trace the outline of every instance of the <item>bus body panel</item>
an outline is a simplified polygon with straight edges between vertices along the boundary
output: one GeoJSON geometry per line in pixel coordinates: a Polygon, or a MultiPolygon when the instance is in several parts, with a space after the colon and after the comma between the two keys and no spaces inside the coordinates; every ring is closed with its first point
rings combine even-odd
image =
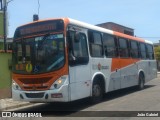
{"type": "Polygon", "coordinates": [[[84,66],[82,65],[79,66],[69,67],[70,85],[69,84],[70,90],[70,97],[71,101],[83,98],[90,96],[91,92],[90,89],[91,91],[91,85],[92,87],[90,76],[90,66],[88,65],[86,66],[85,64],[84,66]]]}
{"type": "Polygon", "coordinates": [[[96,75],[102,75],[104,77],[105,83],[105,91],[107,92],[110,86],[109,87],[109,83],[111,72],[110,73],[111,69],[111,65],[112,59],[110,58],[90,58],[91,70],[91,74],[92,78],[91,80],[93,85],[94,78],[95,80],[96,75]]]}
{"type": "Polygon", "coordinates": [[[28,91],[16,90],[12,88],[12,99],[15,100],[20,101],[35,102],[68,102],[70,101],[68,92],[69,90],[68,84],[64,85],[59,89],[57,90],[53,90],[37,91],[28,91]],[[58,94],[62,94],[62,97],[59,96],[58,98],[58,94]],[[54,95],[55,93],[55,97],[51,97],[54,95]],[[47,94],[48,96],[46,99],[47,94]],[[57,94],[57,98],[56,96],[57,94]]]}
{"type": "MultiPolygon", "coordinates": [[[[154,60],[140,59],[134,59],[130,57],[126,58],[120,58],[119,56],[115,58],[108,58],[104,55],[101,57],[92,57],[90,54],[88,35],[88,30],[92,30],[100,32],[102,36],[104,33],[118,37],[122,37],[127,39],[128,40],[134,40],[138,42],[145,43],[152,45],[152,42],[131,36],[109,30],[95,26],[75,20],[68,18],[63,18],[65,25],[64,36],[65,34],[65,54],[66,62],[63,68],[62,68],[57,72],[61,73],[61,70],[65,71],[66,75],[68,75],[68,79],[67,82],[58,89],[50,90],[49,88],[48,90],[34,91],[16,90],[12,88],[12,96],[14,100],[24,101],[37,102],[53,102],[57,101],[61,102],[65,102],[77,100],[83,98],[92,96],[92,86],[96,76],[98,75],[102,75],[104,79],[105,87],[105,93],[123,88],[134,86],[139,84],[139,76],[140,72],[143,72],[144,74],[145,79],[145,83],[152,79],[156,77],[157,73],[156,65],[156,61],[154,60]],[[80,31],[77,31],[86,35],[87,45],[89,60],[87,64],[70,65],[68,59],[69,55],[67,39],[67,34],[68,26],[73,26],[78,30],[80,31]],[[39,94],[41,95],[43,92],[43,95],[39,98],[33,97],[34,95],[39,94]],[[31,94],[32,97],[27,97],[26,94],[31,94]],[[53,94],[57,94],[57,99],[55,95],[55,97],[53,94]],[[47,94],[48,94],[48,98],[46,99],[47,94]],[[61,97],[58,96],[60,93],[61,97]]],[[[59,78],[64,75],[55,73],[57,74],[59,78]]],[[[20,78],[20,76],[12,76],[16,78],[20,78]]],[[[39,77],[44,75],[46,74],[40,74],[39,77]]],[[[52,84],[57,80],[56,78],[52,84]]],[[[23,83],[18,83],[19,84],[23,85],[21,84],[23,83]]]]}
{"type": "MultiPolygon", "coordinates": [[[[128,66],[121,68],[120,72],[121,74],[121,88],[131,87],[132,86],[137,85],[138,81],[137,72],[138,68],[137,70],[137,64],[136,62],[135,64],[133,60],[131,60],[133,63],[128,65],[128,66]]],[[[125,61],[120,61],[123,62],[125,61]]]]}
{"type": "Polygon", "coordinates": [[[147,60],[141,60],[138,64],[138,71],[140,71],[140,70],[144,72],[145,78],[145,82],[147,82],[157,77],[156,61],[157,60],[151,60],[153,61],[147,60]]]}

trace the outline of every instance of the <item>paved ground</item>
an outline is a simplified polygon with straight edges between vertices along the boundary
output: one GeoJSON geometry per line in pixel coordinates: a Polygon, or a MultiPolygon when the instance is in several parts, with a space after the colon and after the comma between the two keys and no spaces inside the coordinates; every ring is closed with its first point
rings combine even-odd
{"type": "Polygon", "coordinates": [[[32,104],[28,102],[24,102],[14,101],[10,98],[5,98],[7,99],[0,99],[0,111],[9,110],[7,109],[19,108],[19,107],[31,105],[32,104]]]}
{"type": "MultiPolygon", "coordinates": [[[[15,109],[9,109],[9,111],[19,111],[24,112],[26,111],[39,112],[47,111],[47,112],[50,117],[44,119],[50,120],[55,118],[56,119],[64,120],[68,119],[75,119],[74,117],[68,117],[69,116],[76,116],[76,115],[80,116],[84,116],[87,114],[86,116],[95,116],[98,114],[101,116],[100,114],[104,114],[101,112],[94,112],[90,113],[84,112],[82,111],[141,111],[145,113],[144,111],[154,111],[160,115],[160,88],[160,73],[157,78],[147,83],[144,90],[138,91],[135,87],[127,89],[117,91],[106,94],[105,98],[104,99],[101,103],[93,105],[92,106],[88,100],[88,99],[81,100],[66,104],[65,103],[39,104],[33,104],[23,107],[15,109]],[[58,113],[54,111],[70,111],[65,113],[64,112],[58,113]],[[61,118],[60,116],[68,116],[66,117],[68,118],[64,117],[61,118]],[[58,118],[55,117],[59,116],[58,118]]],[[[135,120],[139,119],[140,120],[145,118],[143,117],[121,117],[118,119],[122,120],[126,120],[130,119],[131,120],[135,120]]],[[[97,120],[97,119],[97,117],[83,117],[78,118],[76,117],[76,119],[87,119],[97,120]]],[[[147,119],[152,120],[156,119],[160,119],[160,118],[152,117],[154,118],[149,117],[144,119],[147,119]]],[[[116,116],[119,112],[112,112],[112,114],[116,116]]],[[[98,117],[98,120],[99,119],[103,120],[107,118],[102,117],[98,117]]],[[[111,117],[107,119],[113,119],[114,120],[116,118],[112,117],[111,117]]],[[[14,120],[19,120],[23,118],[17,118],[14,120]]],[[[44,118],[40,119],[37,120],[43,120],[44,118]]],[[[32,119],[34,118],[30,118],[30,120],[32,119]]]]}

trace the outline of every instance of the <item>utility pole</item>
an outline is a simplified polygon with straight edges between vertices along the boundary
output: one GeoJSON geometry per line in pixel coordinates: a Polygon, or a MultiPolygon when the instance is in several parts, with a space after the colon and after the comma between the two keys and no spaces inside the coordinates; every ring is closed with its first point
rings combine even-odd
{"type": "Polygon", "coordinates": [[[0,0],[1,4],[0,2],[1,6],[0,4],[1,9],[0,10],[2,10],[2,0],[0,0]]]}
{"type": "Polygon", "coordinates": [[[4,14],[3,12],[4,17],[3,15],[4,28],[4,48],[5,54],[7,52],[6,45],[7,34],[6,33],[6,14],[7,8],[7,4],[6,0],[3,0],[3,10],[4,14]]]}

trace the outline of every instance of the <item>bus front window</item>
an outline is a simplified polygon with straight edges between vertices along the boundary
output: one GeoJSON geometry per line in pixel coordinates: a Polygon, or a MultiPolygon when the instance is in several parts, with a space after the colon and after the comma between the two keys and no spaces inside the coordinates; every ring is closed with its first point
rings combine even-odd
{"type": "Polygon", "coordinates": [[[35,74],[48,72],[59,69],[64,65],[64,39],[63,34],[51,34],[53,35],[42,36],[31,38],[24,39],[14,42],[13,55],[13,72],[17,73],[26,74],[35,74]]]}

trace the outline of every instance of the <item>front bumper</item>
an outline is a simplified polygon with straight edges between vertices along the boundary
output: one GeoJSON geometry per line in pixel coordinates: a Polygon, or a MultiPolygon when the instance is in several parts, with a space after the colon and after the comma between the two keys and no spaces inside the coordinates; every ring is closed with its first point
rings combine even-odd
{"type": "Polygon", "coordinates": [[[12,99],[18,101],[36,102],[68,102],[69,100],[69,94],[68,85],[63,85],[61,88],[52,90],[38,91],[30,91],[14,90],[16,89],[12,88],[12,99]]]}

